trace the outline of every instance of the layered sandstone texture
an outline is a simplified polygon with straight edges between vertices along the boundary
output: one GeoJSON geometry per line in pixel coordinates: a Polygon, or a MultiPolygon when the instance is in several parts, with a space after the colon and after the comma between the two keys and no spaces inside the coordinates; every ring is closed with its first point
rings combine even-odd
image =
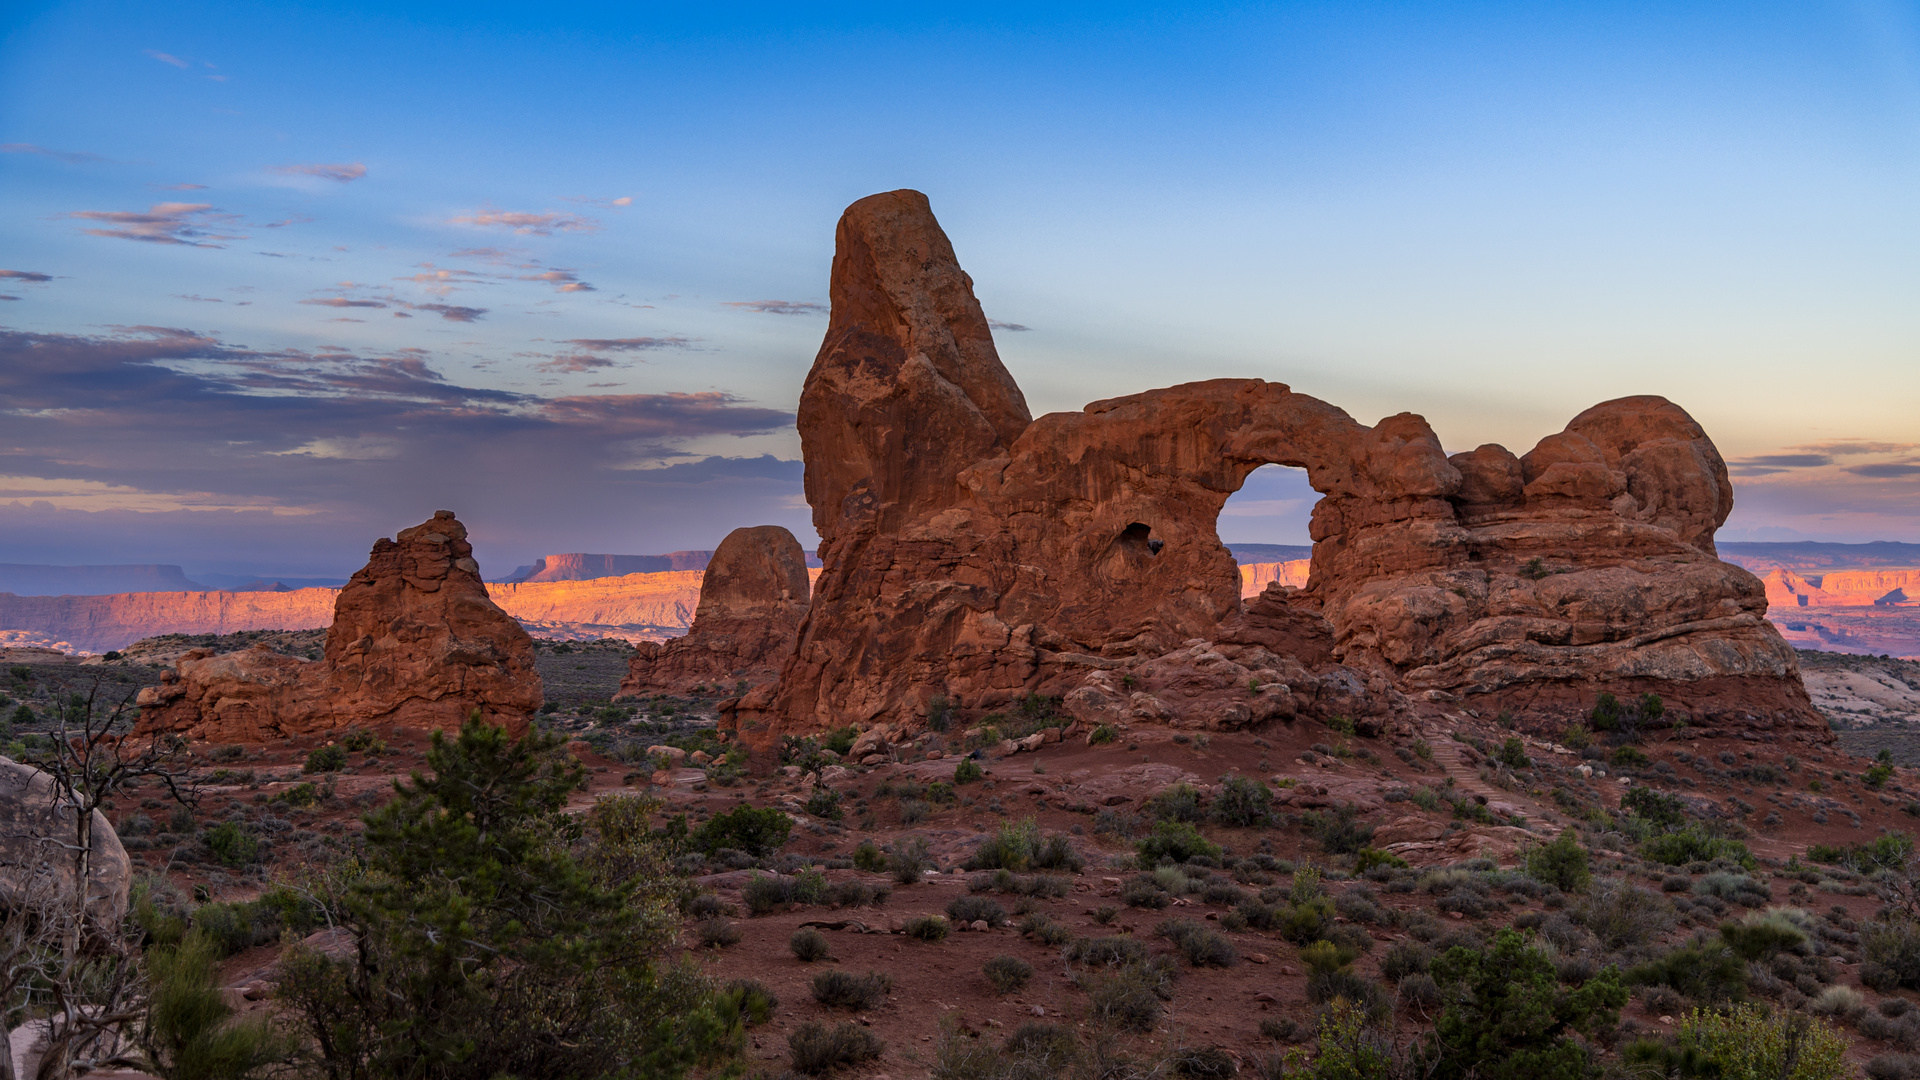
{"type": "Polygon", "coordinates": [[[162,684],[140,692],[143,730],[181,732],[191,737],[239,742],[332,730],[358,725],[394,725],[427,729],[456,729],[472,711],[519,733],[542,699],[530,636],[490,599],[462,525],[450,511],[439,511],[427,522],[375,543],[369,561],[338,594],[322,660],[309,661],[260,648],[218,655],[190,653],[162,676],[162,684]]]}
{"type": "Polygon", "coordinates": [[[777,525],[736,529],[727,535],[711,557],[700,586],[698,607],[688,634],[662,644],[639,642],[618,696],[635,697],[661,692],[682,693],[701,687],[766,684],[776,678],[786,662],[809,605],[810,577],[803,549],[790,531],[777,525]]]}
{"type": "Polygon", "coordinates": [[[1658,397],[1631,397],[1596,405],[1522,456],[1492,444],[1449,457],[1424,419],[1406,412],[1367,427],[1333,405],[1259,379],[1217,379],[1118,397],[1035,419],[996,352],[985,316],[924,195],[898,190],[855,202],[837,227],[828,333],[805,383],[798,413],[806,483],[825,567],[781,681],[746,695],[732,708],[750,741],[850,722],[914,722],[938,694],[970,710],[996,707],[1033,692],[1061,696],[1082,719],[1148,717],[1186,724],[1230,724],[1339,706],[1360,717],[1407,713],[1409,702],[1485,697],[1566,709],[1601,689],[1662,692],[1697,718],[1720,713],[1813,723],[1792,652],[1764,619],[1765,593],[1757,578],[1716,558],[1712,536],[1733,505],[1726,467],[1706,434],[1680,407],[1658,397]],[[1268,463],[1304,468],[1321,498],[1312,515],[1313,553],[1304,588],[1268,587],[1242,612],[1242,576],[1214,530],[1223,503],[1255,468],[1268,463]]]}

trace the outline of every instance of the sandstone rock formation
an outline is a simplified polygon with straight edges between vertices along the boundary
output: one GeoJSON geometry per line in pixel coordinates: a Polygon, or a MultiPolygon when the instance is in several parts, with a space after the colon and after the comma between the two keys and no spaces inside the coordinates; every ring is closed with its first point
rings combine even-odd
{"type": "Polygon", "coordinates": [[[782,679],[736,701],[731,714],[749,742],[846,723],[916,720],[936,693],[968,709],[993,708],[1033,692],[1063,696],[1075,714],[1225,726],[1330,707],[1380,719],[1427,700],[1566,711],[1601,690],[1661,692],[1696,720],[1724,712],[1760,723],[1814,723],[1791,651],[1767,623],[1761,582],[1715,557],[1713,535],[1733,501],[1725,466],[1709,438],[1680,407],[1654,396],[1598,404],[1521,457],[1493,444],[1449,457],[1423,418],[1406,412],[1366,427],[1330,404],[1257,379],[1220,379],[1147,391],[1032,420],[1019,389],[997,357],[985,317],[923,195],[903,190],[863,198],[844,213],[836,236],[830,325],[799,402],[806,489],[826,566],[782,679]],[[1213,530],[1224,501],[1256,467],[1271,463],[1303,468],[1322,498],[1312,514],[1313,555],[1306,588],[1262,597],[1243,615],[1236,564],[1213,530]]]}
{"type": "Polygon", "coordinates": [[[144,731],[177,731],[196,738],[243,741],[374,724],[440,729],[457,728],[476,707],[489,722],[505,724],[518,734],[542,699],[529,635],[488,597],[463,526],[450,511],[439,511],[427,522],[375,543],[369,562],[340,590],[322,660],[308,661],[259,648],[220,655],[191,653],[138,696],[144,731]]]}
{"type": "Polygon", "coordinates": [[[732,530],[715,551],[703,575],[697,610],[688,634],[660,645],[641,641],[617,696],[632,697],[661,692],[687,692],[698,686],[731,686],[740,681],[758,685],[773,680],[787,660],[800,625],[808,609],[811,582],[804,552],[790,531],[777,525],[732,530]]]}
{"type": "Polygon", "coordinates": [[[1259,595],[1269,584],[1276,583],[1286,587],[1303,588],[1307,583],[1310,570],[1310,559],[1265,563],[1240,563],[1239,568],[1241,579],[1241,593],[1243,600],[1259,595]]]}
{"type": "MultiPolygon", "coordinates": [[[[0,904],[47,902],[72,897],[78,875],[72,849],[78,841],[74,808],[57,800],[53,779],[39,770],[0,756],[0,904]]],[[[93,811],[91,827],[92,845],[87,877],[85,902],[88,913],[104,922],[116,921],[126,913],[132,876],[131,862],[113,827],[101,813],[93,811]]]]}

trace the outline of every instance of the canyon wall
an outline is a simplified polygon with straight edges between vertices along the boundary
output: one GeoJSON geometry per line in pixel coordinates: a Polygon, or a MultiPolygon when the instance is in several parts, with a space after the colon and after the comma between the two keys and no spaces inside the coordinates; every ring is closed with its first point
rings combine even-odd
{"type": "Polygon", "coordinates": [[[78,650],[97,653],[122,648],[142,638],[171,633],[222,634],[244,630],[323,628],[331,623],[338,590],[314,588],[280,592],[145,592],[90,596],[18,596],[0,593],[0,629],[41,633],[69,643],[78,650]]]}
{"type": "Polygon", "coordinates": [[[1239,567],[1242,600],[1259,595],[1272,582],[1285,587],[1304,588],[1307,583],[1311,564],[1309,558],[1279,562],[1242,564],[1239,567]]]}

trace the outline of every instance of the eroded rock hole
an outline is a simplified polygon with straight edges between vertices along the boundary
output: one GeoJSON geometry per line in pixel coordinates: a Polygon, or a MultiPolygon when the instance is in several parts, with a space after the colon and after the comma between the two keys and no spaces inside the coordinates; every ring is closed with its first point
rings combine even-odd
{"type": "Polygon", "coordinates": [[[1118,543],[1125,548],[1143,549],[1150,555],[1157,555],[1164,545],[1164,541],[1151,537],[1151,527],[1145,523],[1135,522],[1128,525],[1119,536],[1118,543]]]}

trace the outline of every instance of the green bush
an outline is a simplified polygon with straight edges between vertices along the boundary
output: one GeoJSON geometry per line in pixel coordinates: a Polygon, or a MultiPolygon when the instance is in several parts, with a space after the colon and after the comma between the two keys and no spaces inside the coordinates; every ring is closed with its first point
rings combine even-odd
{"type": "Polygon", "coordinates": [[[1673,950],[1655,959],[1633,967],[1627,974],[1627,981],[1632,985],[1666,986],[1690,998],[1704,1003],[1715,1004],[1738,1000],[1744,996],[1746,985],[1746,965],[1722,940],[1693,943],[1673,950]]]}
{"type": "Polygon", "coordinates": [[[1102,724],[1095,727],[1089,735],[1087,740],[1089,745],[1101,745],[1117,741],[1118,736],[1117,732],[1111,725],[1102,724]]]}
{"type": "Polygon", "coordinates": [[[1172,942],[1194,967],[1230,967],[1239,964],[1238,951],[1227,938],[1196,920],[1180,918],[1163,921],[1155,929],[1155,934],[1172,942]]]}
{"type": "Polygon", "coordinates": [[[303,767],[303,772],[311,774],[333,772],[343,769],[347,763],[347,749],[334,743],[313,748],[309,754],[303,767]]]}
{"type": "Polygon", "coordinates": [[[1584,890],[1591,881],[1588,852],[1579,843],[1575,829],[1565,829],[1553,843],[1530,849],[1526,854],[1525,865],[1528,875],[1541,882],[1570,893],[1584,890]]]}
{"type": "Polygon", "coordinates": [[[817,973],[812,980],[812,994],[818,1003],[830,1008],[844,1008],[855,1011],[869,1010],[883,1003],[891,989],[891,977],[884,973],[871,972],[861,977],[845,971],[830,970],[817,973]]]}
{"type": "Polygon", "coordinates": [[[1331,810],[1308,813],[1308,833],[1330,854],[1353,854],[1368,846],[1374,831],[1374,827],[1359,820],[1359,809],[1351,804],[1344,804],[1331,810]]]}
{"type": "Polygon", "coordinates": [[[145,1021],[139,1035],[144,1069],[162,1077],[240,1080],[265,1075],[267,1069],[286,1060],[296,1047],[267,1016],[237,1019],[220,986],[218,966],[221,946],[196,929],[176,945],[152,947],[146,954],[144,967],[150,990],[145,1021]]]}
{"type": "Polygon", "coordinates": [[[862,841],[854,850],[852,860],[855,868],[870,872],[882,871],[886,868],[887,860],[885,855],[873,840],[869,838],[862,841]]]}
{"type": "Polygon", "coordinates": [[[704,947],[713,948],[726,948],[738,943],[744,935],[729,919],[716,915],[696,921],[694,928],[696,936],[704,947]]]}
{"type": "Polygon", "coordinates": [[[896,841],[888,860],[888,867],[896,882],[903,884],[912,884],[921,881],[926,870],[933,866],[927,843],[922,837],[913,837],[896,841]]]}
{"type": "Polygon", "coordinates": [[[716,1004],[741,1022],[743,1028],[765,1024],[778,1006],[778,999],[770,990],[756,980],[739,978],[728,983],[716,997],[716,1004]]]}
{"type": "Polygon", "coordinates": [[[917,940],[937,942],[946,938],[950,930],[950,924],[946,918],[934,915],[913,916],[905,921],[904,931],[907,935],[917,940]]]}
{"type": "Polygon", "coordinates": [[[1030,980],[1034,972],[1033,966],[1018,958],[1008,955],[999,955],[983,964],[983,973],[996,993],[1003,995],[1018,991],[1030,980]]]}
{"type": "Polygon", "coordinates": [[[1841,1080],[1853,1074],[1845,1059],[1848,1040],[1824,1021],[1788,1012],[1771,1013],[1757,1006],[1736,1006],[1722,1012],[1695,1011],[1682,1018],[1677,1025],[1676,1044],[1695,1051],[1704,1067],[1700,1073],[1730,1080],[1841,1080]]]}
{"type": "Polygon", "coordinates": [[[1574,910],[1575,918],[1596,936],[1608,950],[1619,950],[1645,945],[1665,934],[1674,924],[1675,914],[1672,904],[1659,894],[1617,878],[1604,878],[1590,885],[1587,895],[1574,910]]]}
{"type": "Polygon", "coordinates": [[[785,844],[793,826],[793,820],[784,812],[773,807],[759,808],[744,803],[729,811],[716,814],[691,834],[690,839],[695,848],[710,856],[723,848],[737,850],[759,858],[772,854],[785,844]]]}
{"type": "Polygon", "coordinates": [[[1236,775],[1226,778],[1219,792],[1214,798],[1209,812],[1212,819],[1222,825],[1248,827],[1268,824],[1272,818],[1272,793],[1264,783],[1236,775]]]}
{"type": "Polygon", "coordinates": [[[1386,867],[1392,869],[1405,869],[1409,867],[1407,860],[1391,853],[1378,849],[1367,847],[1361,849],[1356,856],[1354,874],[1362,875],[1375,867],[1386,867]]]}
{"type": "Polygon", "coordinates": [[[1896,831],[1884,834],[1865,844],[1840,846],[1821,844],[1809,845],[1806,854],[1810,861],[1843,866],[1857,873],[1870,874],[1878,870],[1895,870],[1903,866],[1913,855],[1914,839],[1910,834],[1896,831]]]}
{"type": "Polygon", "coordinates": [[[804,963],[810,963],[829,958],[830,947],[826,937],[814,928],[801,928],[791,935],[789,941],[789,950],[799,960],[804,963]]]}
{"type": "Polygon", "coordinates": [[[1633,768],[1645,767],[1650,764],[1651,760],[1648,755],[1637,748],[1629,745],[1624,745],[1615,749],[1609,757],[1610,763],[1616,767],[1633,768]]]}
{"type": "Polygon", "coordinates": [[[1712,836],[1696,824],[1676,832],[1650,837],[1640,845],[1640,853],[1645,859],[1671,866],[1681,866],[1694,862],[1710,862],[1717,859],[1726,859],[1753,871],[1759,865],[1743,842],[1712,836]]]}
{"type": "Polygon", "coordinates": [[[1521,769],[1529,767],[1531,763],[1526,753],[1523,741],[1517,737],[1509,737],[1504,742],[1495,757],[1501,763],[1515,769],[1521,769]]]}
{"type": "Polygon", "coordinates": [[[965,757],[960,760],[955,769],[953,781],[956,785],[978,782],[984,778],[984,771],[978,763],[971,757],[965,757]]]}
{"type": "Polygon", "coordinates": [[[1676,830],[1686,825],[1686,804],[1680,797],[1643,785],[1634,785],[1621,797],[1620,807],[1632,815],[1643,819],[1656,828],[1664,830],[1676,830]]]}
{"type": "Polygon", "coordinates": [[[1182,782],[1166,787],[1149,801],[1148,810],[1160,820],[1197,823],[1205,819],[1200,792],[1190,784],[1182,782]]]}
{"type": "Polygon", "coordinates": [[[885,1045],[868,1030],[855,1024],[844,1022],[829,1028],[817,1022],[808,1022],[789,1035],[790,1066],[793,1072],[809,1076],[819,1076],[844,1068],[852,1067],[880,1057],[885,1045]]]}
{"type": "Polygon", "coordinates": [[[211,854],[223,865],[234,867],[249,865],[258,859],[261,843],[249,834],[239,822],[229,820],[218,823],[205,832],[204,841],[211,854]]]}
{"type": "Polygon", "coordinates": [[[1152,866],[1164,859],[1182,863],[1196,856],[1217,859],[1220,855],[1220,847],[1204,838],[1194,826],[1184,821],[1159,821],[1151,834],[1137,843],[1136,848],[1142,866],[1152,866]]]}
{"type": "Polygon", "coordinates": [[[1591,1066],[1586,1047],[1568,1036],[1613,1024],[1629,995],[1610,966],[1575,989],[1562,987],[1548,957],[1513,929],[1502,929],[1484,951],[1456,945],[1432,962],[1432,977],[1449,1000],[1422,1052],[1433,1080],[1577,1080],[1588,1076],[1591,1066]]]}
{"type": "Polygon", "coordinates": [[[843,818],[844,812],[840,806],[842,796],[839,791],[821,785],[817,785],[804,805],[804,812],[815,817],[838,822],[843,818]]]}
{"type": "Polygon", "coordinates": [[[1862,982],[1882,991],[1890,991],[1896,987],[1920,989],[1920,923],[1897,916],[1887,921],[1868,924],[1861,930],[1862,982]]]}
{"type": "Polygon", "coordinates": [[[967,895],[956,897],[947,904],[946,911],[948,917],[959,923],[970,923],[983,920],[991,927],[1003,926],[1007,920],[1006,910],[999,904],[982,896],[967,895]]]}

